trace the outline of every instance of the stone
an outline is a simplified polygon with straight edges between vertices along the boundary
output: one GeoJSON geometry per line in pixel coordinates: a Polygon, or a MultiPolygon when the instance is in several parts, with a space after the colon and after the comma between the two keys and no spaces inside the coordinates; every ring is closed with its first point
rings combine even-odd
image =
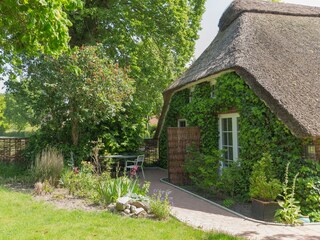
{"type": "Polygon", "coordinates": [[[127,216],[127,214],[123,211],[122,211],[118,213],[122,216],[127,216]]]}
{"type": "Polygon", "coordinates": [[[142,208],[136,208],[135,216],[136,214],[137,216],[143,212],[147,212],[142,208]]]}
{"type": "Polygon", "coordinates": [[[116,208],[118,211],[122,211],[126,209],[126,205],[131,201],[131,198],[127,197],[120,197],[122,198],[118,198],[116,204],[116,208]]]}
{"type": "Polygon", "coordinates": [[[131,204],[130,206],[130,204],[126,204],[125,207],[125,209],[130,209],[131,204]]]}
{"type": "Polygon", "coordinates": [[[137,208],[136,211],[135,215],[139,218],[143,218],[147,217],[147,212],[142,208],[137,208]]]}
{"type": "Polygon", "coordinates": [[[107,208],[110,212],[114,212],[116,210],[115,207],[116,209],[116,204],[114,203],[112,203],[108,205],[107,208]]]}
{"type": "Polygon", "coordinates": [[[133,205],[131,205],[130,209],[131,213],[134,213],[135,215],[136,211],[136,207],[133,205]]]}
{"type": "Polygon", "coordinates": [[[130,210],[131,209],[125,209],[124,212],[125,213],[129,215],[131,213],[130,210]]]}
{"type": "Polygon", "coordinates": [[[135,206],[137,208],[142,208],[147,212],[149,212],[150,207],[148,202],[134,201],[130,203],[132,204],[131,205],[135,206]]]}

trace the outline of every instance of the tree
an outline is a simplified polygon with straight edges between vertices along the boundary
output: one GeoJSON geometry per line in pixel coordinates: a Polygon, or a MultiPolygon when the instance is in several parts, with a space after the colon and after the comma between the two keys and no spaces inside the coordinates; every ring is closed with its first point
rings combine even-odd
{"type": "Polygon", "coordinates": [[[97,43],[102,43],[106,50],[106,54],[113,60],[119,63],[121,67],[130,66],[131,70],[130,75],[136,82],[136,93],[134,98],[139,107],[142,115],[146,116],[152,113],[159,113],[162,101],[162,97],[161,93],[184,69],[186,65],[190,60],[194,51],[195,41],[198,37],[197,33],[200,27],[200,22],[204,9],[205,0],[143,0],[110,0],[106,1],[96,0],[89,0],[85,2],[83,9],[70,13],[70,19],[73,24],[70,28],[71,46],[92,45],[97,43]]]}
{"type": "MultiPolygon", "coordinates": [[[[111,152],[131,151],[135,150],[144,133],[146,120],[148,115],[160,113],[162,98],[161,93],[183,70],[193,54],[195,42],[199,28],[205,0],[146,0],[142,1],[136,0],[86,0],[82,9],[68,12],[69,18],[73,25],[68,29],[71,37],[70,43],[71,47],[92,46],[101,43],[105,53],[112,62],[118,63],[120,69],[130,68],[127,74],[133,81],[135,92],[128,91],[128,95],[132,92],[131,101],[123,101],[121,107],[111,118],[101,118],[99,122],[92,124],[97,130],[79,127],[82,135],[87,134],[92,140],[96,140],[97,135],[93,135],[92,132],[99,132],[107,146],[107,150],[111,152]]],[[[50,116],[50,119],[46,119],[45,123],[53,123],[54,117],[56,122],[54,125],[46,124],[48,133],[57,127],[59,122],[63,124],[66,120],[61,121],[58,115],[50,115],[41,112],[48,109],[47,102],[53,104],[46,95],[40,94],[44,85],[52,85],[51,75],[55,80],[58,69],[48,71],[47,63],[42,66],[41,61],[48,61],[48,57],[42,57],[35,60],[29,60],[30,66],[28,71],[33,73],[26,78],[25,85],[14,79],[14,74],[9,87],[16,99],[20,98],[19,102],[24,104],[24,109],[32,110],[37,123],[42,124],[44,116],[50,116]],[[29,99],[25,104],[23,99],[29,99]],[[37,105],[33,102],[38,99],[37,105]],[[14,89],[21,89],[23,85],[23,91],[14,89]]],[[[55,66],[64,69],[65,63],[58,60],[55,66]]],[[[69,127],[72,133],[71,120],[68,124],[63,126],[63,130],[69,127]]],[[[75,82],[62,74],[61,80],[75,82]]],[[[69,71],[63,70],[67,74],[74,74],[69,71]]],[[[49,65],[54,65],[52,58],[49,65]]],[[[58,135],[54,133],[60,139],[63,134],[58,135]]],[[[62,84],[69,89],[70,85],[62,84]]],[[[78,119],[73,126],[77,126],[78,119]]],[[[72,139],[76,142],[74,135],[72,139]]],[[[60,133],[63,131],[58,128],[60,133]]],[[[86,67],[83,72],[87,71],[86,67]]]]}
{"type": "Polygon", "coordinates": [[[50,54],[59,54],[67,49],[70,38],[68,32],[68,27],[72,25],[65,11],[66,9],[70,12],[82,6],[82,0],[19,0],[15,1],[11,0],[2,0],[0,6],[0,49],[1,53],[0,62],[0,67],[3,67],[4,63],[7,62],[13,63],[19,59],[13,57],[18,53],[26,53],[34,55],[40,52],[50,54]]]}
{"type": "Polygon", "coordinates": [[[0,133],[4,132],[8,127],[8,124],[4,115],[4,113],[6,106],[5,100],[5,96],[4,94],[0,94],[0,133]]]}
{"type": "Polygon", "coordinates": [[[56,59],[49,56],[42,56],[27,63],[28,67],[28,72],[26,76],[9,82],[9,90],[11,95],[14,96],[17,102],[20,106],[24,106],[26,112],[30,112],[31,124],[40,126],[40,130],[48,135],[53,144],[61,143],[77,146],[80,142],[86,144],[92,139],[96,139],[99,132],[96,128],[102,121],[107,121],[113,118],[123,107],[123,102],[131,102],[130,97],[134,91],[133,82],[127,75],[128,70],[120,68],[117,64],[112,64],[101,50],[101,47],[83,47],[75,50],[70,54],[65,54],[56,59]]]}

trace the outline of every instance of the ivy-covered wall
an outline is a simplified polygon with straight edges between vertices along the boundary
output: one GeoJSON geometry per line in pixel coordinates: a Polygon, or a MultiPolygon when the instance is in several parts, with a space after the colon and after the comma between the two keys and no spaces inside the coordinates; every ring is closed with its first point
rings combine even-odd
{"type": "Polygon", "coordinates": [[[167,150],[167,127],[177,127],[177,120],[182,118],[187,120],[188,126],[199,126],[201,130],[201,151],[206,154],[210,154],[213,149],[217,149],[219,144],[218,117],[218,113],[227,112],[235,108],[240,115],[240,132],[239,141],[241,148],[240,154],[241,170],[245,180],[244,187],[248,185],[248,180],[254,163],[261,159],[263,153],[270,153],[276,166],[278,178],[282,181],[287,161],[291,161],[291,164],[299,166],[302,162],[303,151],[302,140],[292,135],[288,128],[272,113],[262,100],[259,99],[242,79],[235,73],[227,73],[220,76],[216,79],[215,90],[215,98],[210,98],[211,90],[210,83],[207,82],[196,85],[192,95],[192,100],[189,104],[189,99],[190,89],[185,89],[177,92],[172,98],[160,136],[160,164],[166,168],[167,150]]]}

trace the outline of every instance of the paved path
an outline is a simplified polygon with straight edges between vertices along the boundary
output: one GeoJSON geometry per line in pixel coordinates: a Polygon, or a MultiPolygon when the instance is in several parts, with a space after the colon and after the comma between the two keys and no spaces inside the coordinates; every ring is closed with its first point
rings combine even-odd
{"type": "Polygon", "coordinates": [[[282,226],[266,225],[243,219],[225,210],[173,187],[164,183],[160,182],[160,178],[167,177],[167,171],[160,169],[150,169],[145,169],[146,180],[151,182],[150,190],[152,191],[158,189],[171,191],[170,197],[173,197],[173,203],[172,214],[179,220],[195,227],[204,229],[205,230],[211,230],[229,233],[233,235],[242,236],[248,239],[279,240],[289,239],[292,240],[320,240],[320,225],[311,225],[294,227],[286,226],[282,226]]]}

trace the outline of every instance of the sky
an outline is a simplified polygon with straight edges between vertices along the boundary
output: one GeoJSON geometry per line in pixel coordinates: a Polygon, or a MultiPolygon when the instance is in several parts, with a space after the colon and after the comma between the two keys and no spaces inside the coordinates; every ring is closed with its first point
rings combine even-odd
{"type": "MultiPolygon", "coordinates": [[[[194,57],[198,58],[201,54],[208,46],[212,41],[217,34],[218,30],[218,22],[224,11],[230,4],[233,0],[207,0],[206,5],[206,10],[203,16],[201,25],[203,29],[199,33],[199,38],[196,43],[196,47],[194,57]]],[[[290,3],[307,5],[314,6],[320,6],[320,0],[283,0],[282,2],[290,3]]]]}

